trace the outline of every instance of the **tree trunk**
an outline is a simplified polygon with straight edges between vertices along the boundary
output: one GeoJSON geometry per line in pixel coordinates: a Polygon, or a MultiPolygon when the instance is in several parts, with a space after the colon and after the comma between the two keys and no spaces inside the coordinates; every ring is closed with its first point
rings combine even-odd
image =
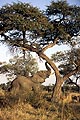
{"type": "Polygon", "coordinates": [[[58,69],[54,63],[44,54],[42,53],[43,54],[39,54],[39,56],[46,60],[53,70],[54,70],[56,78],[56,82],[55,87],[52,94],[52,100],[57,102],[58,100],[58,102],[61,101],[62,93],[61,87],[64,81],[63,77],[61,77],[61,74],[60,74],[58,69]]]}
{"type": "Polygon", "coordinates": [[[62,77],[61,76],[57,76],[56,78],[56,82],[52,95],[52,100],[58,102],[60,102],[62,99],[62,92],[61,88],[63,83],[64,82],[62,77]]]}
{"type": "MultiPolygon", "coordinates": [[[[23,61],[24,65],[23,76],[26,76],[26,65],[25,61],[26,57],[26,52],[27,51],[23,50],[23,61]]],[[[23,48],[25,44],[25,31],[23,31],[23,48]]]]}

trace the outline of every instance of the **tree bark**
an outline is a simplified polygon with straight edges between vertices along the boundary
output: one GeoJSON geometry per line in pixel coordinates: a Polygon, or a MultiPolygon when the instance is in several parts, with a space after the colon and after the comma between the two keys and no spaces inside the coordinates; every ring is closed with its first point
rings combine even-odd
{"type": "MultiPolygon", "coordinates": [[[[26,52],[23,48],[23,59],[24,66],[23,75],[26,76],[26,65],[25,61],[26,57],[26,52]]],[[[24,48],[25,42],[25,31],[23,31],[23,46],[24,48]]]]}
{"type": "Polygon", "coordinates": [[[62,99],[62,92],[61,88],[64,81],[62,77],[60,76],[56,76],[56,81],[53,93],[52,94],[52,100],[56,102],[60,102],[62,99]]]}
{"type": "Polygon", "coordinates": [[[61,101],[62,96],[62,92],[61,87],[64,81],[63,77],[61,77],[61,75],[58,69],[54,63],[55,62],[53,62],[43,53],[40,54],[39,52],[39,56],[44,59],[45,59],[55,72],[56,80],[55,87],[52,94],[52,100],[57,102],[61,101]]]}

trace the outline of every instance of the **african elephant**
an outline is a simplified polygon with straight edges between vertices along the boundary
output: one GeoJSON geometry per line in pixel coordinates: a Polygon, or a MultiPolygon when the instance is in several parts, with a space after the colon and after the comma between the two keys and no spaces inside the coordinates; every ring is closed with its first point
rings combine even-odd
{"type": "Polygon", "coordinates": [[[46,61],[45,65],[47,70],[38,71],[37,73],[32,76],[27,77],[23,76],[19,76],[16,78],[11,82],[11,87],[10,85],[9,91],[13,93],[14,94],[15,94],[21,91],[25,91],[28,92],[34,90],[39,90],[41,85],[41,82],[42,84],[45,80],[45,79],[49,77],[51,73],[51,70],[49,66],[46,64],[48,64],[46,61]]]}

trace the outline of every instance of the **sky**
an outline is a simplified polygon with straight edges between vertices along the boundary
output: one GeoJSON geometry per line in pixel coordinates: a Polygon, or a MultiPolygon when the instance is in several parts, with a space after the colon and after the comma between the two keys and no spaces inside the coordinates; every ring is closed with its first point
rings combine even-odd
{"type": "MultiPolygon", "coordinates": [[[[11,4],[12,2],[16,2],[21,1],[22,2],[29,3],[35,7],[37,7],[42,10],[45,10],[47,5],[50,5],[50,2],[53,0],[0,0],[0,7],[1,7],[7,4],[11,4]]],[[[9,51],[5,45],[0,44],[0,62],[7,61],[8,61],[10,57],[13,57],[11,56],[9,51]]],[[[72,5],[75,5],[73,4],[78,5],[80,6],[80,0],[67,0],[68,3],[72,5]]],[[[52,49],[53,48],[49,49],[49,51],[45,53],[48,54],[49,53],[51,56],[52,49]]],[[[66,45],[63,49],[63,47],[60,48],[60,47],[57,49],[62,50],[65,49],[63,50],[67,49],[67,47],[66,45]]],[[[53,50],[54,51],[56,52],[57,50],[55,46],[53,50]]],[[[41,66],[41,65],[40,64],[40,66],[41,66]]],[[[53,79],[53,78],[52,77],[52,79],[53,79]]]]}
{"type": "Polygon", "coordinates": [[[29,3],[34,6],[36,6],[42,10],[45,9],[45,6],[50,4],[50,1],[52,0],[0,0],[0,6],[2,6],[7,3],[10,3],[19,1],[27,3],[29,3]]]}
{"type": "MultiPolygon", "coordinates": [[[[36,6],[42,10],[44,10],[46,7],[46,5],[49,5],[52,0],[0,0],[0,6],[2,6],[8,3],[17,2],[19,1],[29,3],[33,5],[34,6],[36,6]]],[[[73,4],[80,5],[80,0],[67,0],[69,4],[73,4]]]]}

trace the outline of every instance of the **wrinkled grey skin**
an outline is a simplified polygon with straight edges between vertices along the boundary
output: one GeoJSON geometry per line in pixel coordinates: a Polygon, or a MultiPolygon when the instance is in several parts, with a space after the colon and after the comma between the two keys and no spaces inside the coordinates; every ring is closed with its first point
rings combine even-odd
{"type": "Polygon", "coordinates": [[[32,91],[36,91],[34,90],[39,91],[40,90],[41,82],[42,84],[45,80],[45,79],[49,77],[51,73],[51,70],[47,64],[46,62],[45,65],[47,70],[39,71],[37,73],[30,77],[19,76],[13,80],[9,89],[9,90],[11,93],[16,94],[21,91],[26,91],[27,92],[32,91]]]}

